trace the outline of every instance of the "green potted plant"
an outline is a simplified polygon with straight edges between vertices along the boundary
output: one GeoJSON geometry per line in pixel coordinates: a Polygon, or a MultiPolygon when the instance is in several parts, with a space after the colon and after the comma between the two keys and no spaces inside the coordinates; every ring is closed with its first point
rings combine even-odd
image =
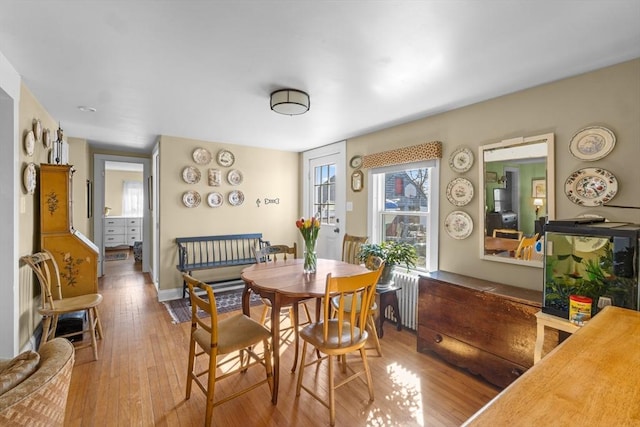
{"type": "Polygon", "coordinates": [[[416,248],[408,243],[391,241],[385,241],[380,243],[367,243],[362,245],[359,254],[360,260],[366,263],[370,257],[375,256],[380,258],[385,261],[385,266],[378,282],[380,284],[389,284],[392,280],[393,268],[397,265],[402,265],[409,269],[415,266],[417,259],[416,248]]]}

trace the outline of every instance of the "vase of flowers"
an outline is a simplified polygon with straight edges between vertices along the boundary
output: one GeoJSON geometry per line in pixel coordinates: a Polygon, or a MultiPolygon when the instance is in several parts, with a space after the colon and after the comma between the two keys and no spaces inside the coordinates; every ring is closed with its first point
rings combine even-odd
{"type": "Polygon", "coordinates": [[[317,255],[315,249],[318,234],[320,227],[320,223],[318,219],[314,217],[307,219],[301,218],[296,221],[296,225],[303,237],[305,245],[304,252],[304,264],[303,268],[305,274],[315,273],[317,268],[317,255]]]}

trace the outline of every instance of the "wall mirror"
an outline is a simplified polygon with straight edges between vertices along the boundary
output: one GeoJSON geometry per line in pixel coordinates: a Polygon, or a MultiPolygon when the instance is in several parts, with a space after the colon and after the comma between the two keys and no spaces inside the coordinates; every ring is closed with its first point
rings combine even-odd
{"type": "Polygon", "coordinates": [[[480,252],[481,258],[494,261],[539,267],[543,265],[543,237],[542,226],[546,221],[555,217],[554,204],[554,134],[545,134],[536,136],[515,138],[479,147],[480,171],[480,185],[484,190],[484,203],[480,202],[480,213],[479,218],[482,225],[480,236],[480,252]]]}

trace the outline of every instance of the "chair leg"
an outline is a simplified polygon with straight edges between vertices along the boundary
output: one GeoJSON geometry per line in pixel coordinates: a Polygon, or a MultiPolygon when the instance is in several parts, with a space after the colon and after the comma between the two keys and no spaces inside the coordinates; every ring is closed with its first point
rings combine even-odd
{"type": "Polygon", "coordinates": [[[195,361],[195,348],[196,344],[193,338],[191,338],[190,341],[189,357],[188,362],[188,368],[186,386],[186,395],[185,399],[189,400],[191,393],[193,378],[193,372],[195,361]]]}
{"type": "Polygon", "coordinates": [[[304,341],[302,351],[302,355],[299,370],[296,388],[296,396],[300,396],[301,387],[302,383],[304,370],[305,366],[306,357],[307,343],[308,342],[304,341]]]}
{"type": "Polygon", "coordinates": [[[102,340],[103,338],[103,332],[99,314],[97,307],[94,307],[94,313],[96,321],[97,330],[98,334],[98,338],[102,340]]]}
{"type": "Polygon", "coordinates": [[[41,338],[40,342],[40,346],[41,346],[47,342],[49,333],[50,327],[52,320],[51,316],[44,316],[43,319],[43,329],[41,338]]]}
{"type": "Polygon", "coordinates": [[[367,381],[367,384],[369,393],[370,401],[374,401],[374,395],[372,379],[371,373],[370,371],[366,354],[366,350],[363,346],[359,351],[363,362],[363,365],[367,381]]]}
{"type": "Polygon", "coordinates": [[[373,313],[369,318],[368,323],[368,327],[370,335],[373,337],[375,348],[377,352],[378,356],[382,357],[382,354],[380,342],[378,337],[377,330],[375,323],[375,318],[373,313]]]}
{"type": "Polygon", "coordinates": [[[330,425],[333,426],[335,425],[335,403],[334,368],[334,356],[330,355],[328,357],[328,363],[329,367],[328,371],[329,381],[329,398],[330,420],[330,425]]]}
{"type": "Polygon", "coordinates": [[[269,311],[269,306],[268,306],[265,304],[263,304],[263,310],[261,315],[260,322],[262,325],[266,325],[267,315],[269,311]]]}
{"type": "Polygon", "coordinates": [[[265,368],[267,379],[268,384],[272,395],[272,401],[273,403],[274,391],[274,382],[273,375],[272,358],[271,360],[272,355],[272,351],[268,340],[263,340],[264,353],[263,355],[265,364],[265,368]]]}
{"type": "Polygon", "coordinates": [[[89,318],[89,327],[91,338],[91,346],[93,349],[94,359],[98,361],[98,353],[96,335],[94,316],[94,312],[91,308],[86,310],[87,313],[89,318]]]}
{"type": "Polygon", "coordinates": [[[216,377],[216,369],[217,355],[216,351],[212,351],[209,355],[209,363],[208,382],[206,396],[207,396],[206,403],[205,426],[210,427],[212,422],[212,418],[214,405],[214,396],[216,377]]]}
{"type": "Polygon", "coordinates": [[[307,320],[306,324],[310,324],[312,323],[312,319],[310,313],[310,312],[305,302],[302,302],[301,305],[302,305],[305,312],[306,318],[307,316],[307,320]]]}

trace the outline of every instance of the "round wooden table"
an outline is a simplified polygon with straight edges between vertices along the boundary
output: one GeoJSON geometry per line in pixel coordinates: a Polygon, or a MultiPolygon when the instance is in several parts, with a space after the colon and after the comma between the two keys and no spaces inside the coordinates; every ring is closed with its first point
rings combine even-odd
{"type": "Polygon", "coordinates": [[[273,404],[277,403],[279,381],[280,341],[280,307],[291,304],[294,312],[295,343],[294,370],[297,363],[298,351],[298,303],[303,300],[316,297],[316,320],[320,317],[321,299],[325,293],[327,275],[338,276],[349,276],[370,271],[363,265],[355,265],[341,261],[325,259],[318,259],[317,271],[313,274],[303,274],[303,259],[290,259],[258,264],[245,268],[240,275],[245,283],[242,299],[243,311],[245,315],[250,315],[249,299],[251,291],[271,301],[271,323],[274,377],[274,383],[273,404]]]}

